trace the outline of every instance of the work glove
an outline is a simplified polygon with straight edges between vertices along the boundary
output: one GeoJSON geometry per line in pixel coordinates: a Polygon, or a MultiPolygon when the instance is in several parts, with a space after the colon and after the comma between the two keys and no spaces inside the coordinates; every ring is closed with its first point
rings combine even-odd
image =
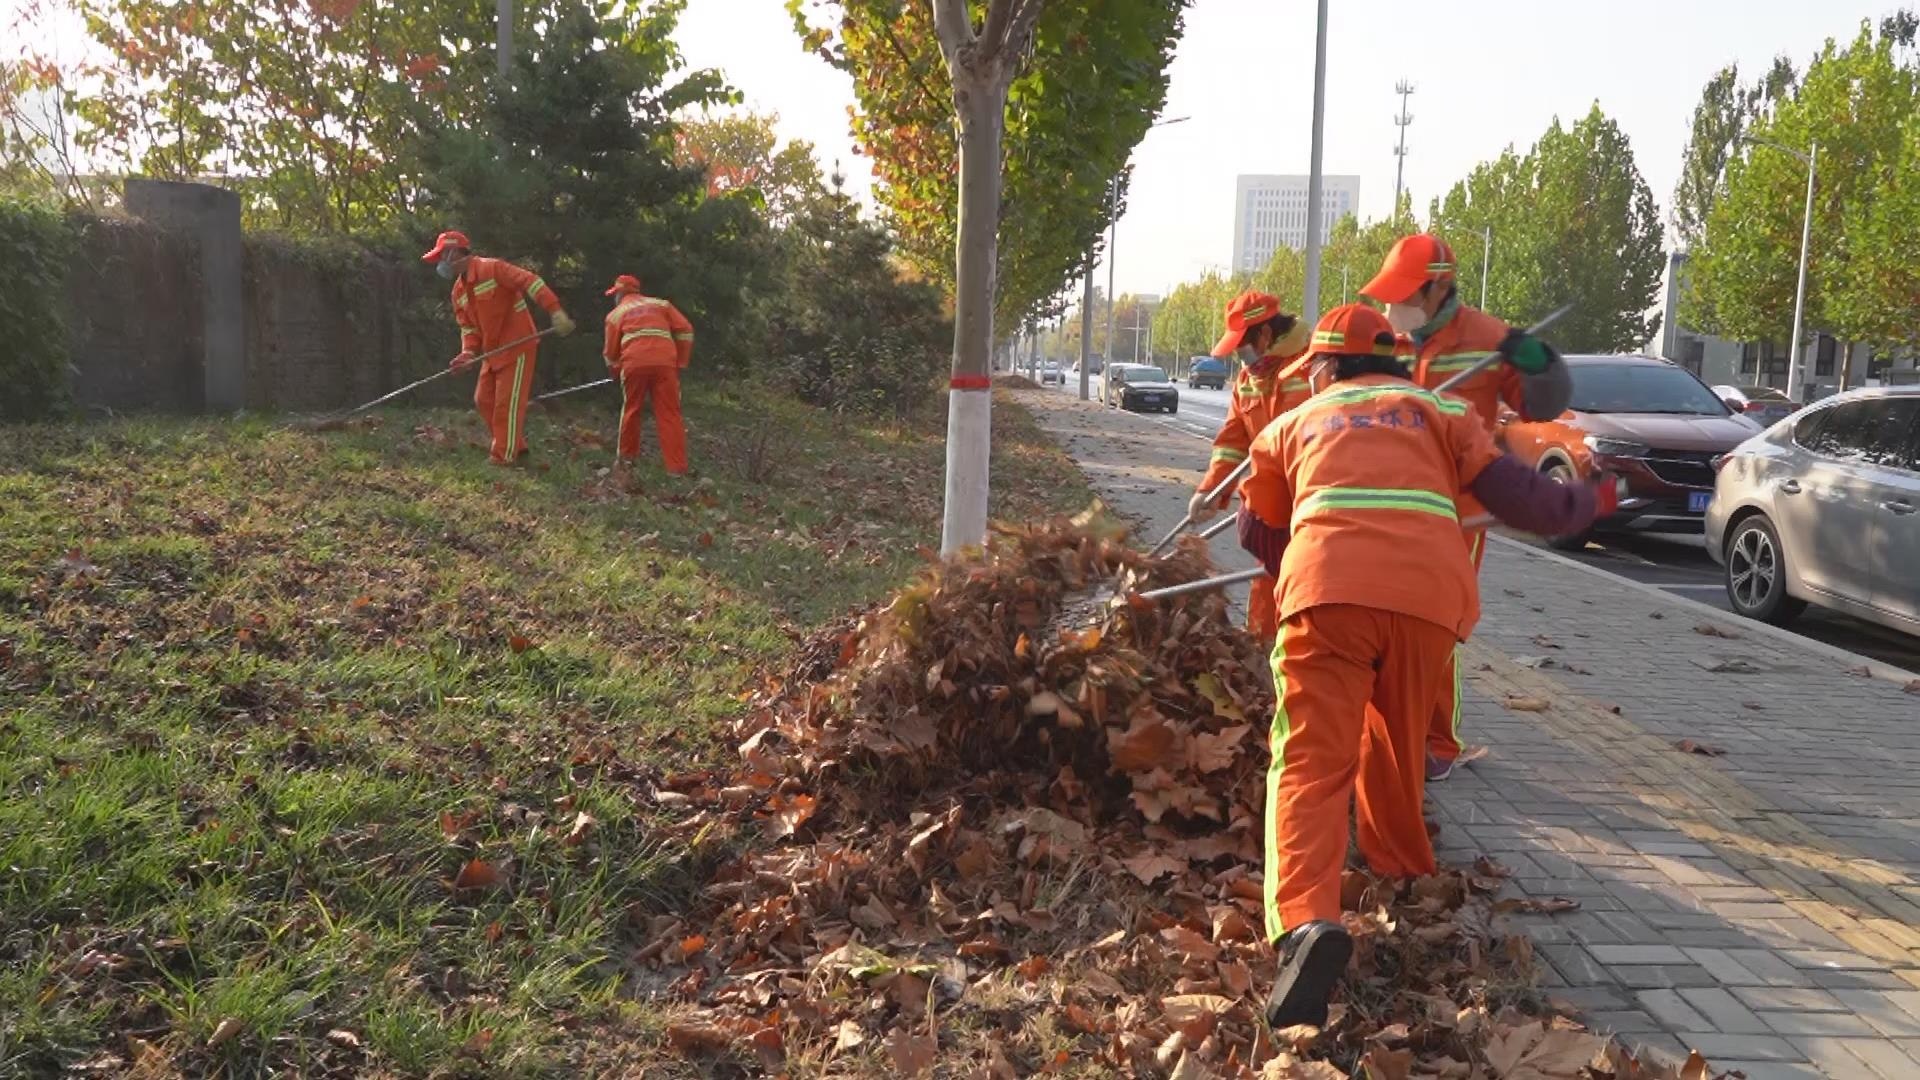
{"type": "Polygon", "coordinates": [[[1211,519],[1217,513],[1219,508],[1216,502],[1207,498],[1208,491],[1202,489],[1194,492],[1190,500],[1188,508],[1188,515],[1192,524],[1201,524],[1211,519]]]}
{"type": "Polygon", "coordinates": [[[551,322],[560,337],[570,336],[576,330],[576,324],[564,310],[556,310],[551,317],[551,322]]]}
{"type": "Polygon", "coordinates": [[[1626,486],[1624,479],[1612,473],[1603,471],[1594,479],[1595,495],[1595,521],[1608,517],[1617,511],[1626,486]]]}
{"type": "Polygon", "coordinates": [[[1505,362],[1526,375],[1539,375],[1561,360],[1559,354],[1546,342],[1519,329],[1509,330],[1496,350],[1505,362]]]}
{"type": "Polygon", "coordinates": [[[449,370],[458,370],[468,366],[475,362],[477,356],[469,351],[463,351],[450,361],[449,370]]]}

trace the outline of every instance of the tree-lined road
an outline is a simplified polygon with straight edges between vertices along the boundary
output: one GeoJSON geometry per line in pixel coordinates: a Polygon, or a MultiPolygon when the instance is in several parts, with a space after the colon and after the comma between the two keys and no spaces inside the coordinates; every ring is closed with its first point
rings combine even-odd
{"type": "MultiPolygon", "coordinates": [[[[1730,612],[1720,567],[1709,558],[1699,537],[1626,536],[1595,543],[1571,557],[1609,573],[1730,612]]],[[[1847,616],[1813,607],[1788,628],[1801,635],[1881,662],[1920,672],[1920,639],[1847,616]]],[[[1224,420],[1228,404],[1228,391],[1194,390],[1181,383],[1178,414],[1144,414],[1144,418],[1166,426],[1197,440],[1210,441],[1224,420]]],[[[1195,469],[1205,467],[1205,446],[1195,445],[1195,469]]],[[[1065,388],[1050,388],[1077,395],[1077,384],[1070,382],[1065,388]]],[[[1544,547],[1538,538],[1515,536],[1517,540],[1544,547]]]]}

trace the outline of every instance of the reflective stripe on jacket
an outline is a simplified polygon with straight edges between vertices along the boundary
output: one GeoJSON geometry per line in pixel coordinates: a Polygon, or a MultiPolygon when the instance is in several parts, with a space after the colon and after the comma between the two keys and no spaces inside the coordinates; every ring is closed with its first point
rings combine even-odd
{"type": "MultiPolygon", "coordinates": [[[[463,351],[482,354],[534,334],[537,329],[528,307],[532,302],[551,314],[561,309],[557,297],[538,275],[500,259],[473,256],[452,288],[452,302],[455,318],[461,333],[463,351]]],[[[505,354],[487,361],[490,368],[513,363],[514,354],[505,354]]]]}
{"type": "Polygon", "coordinates": [[[1269,527],[1290,532],[1281,558],[1276,613],[1282,623],[1297,612],[1324,604],[1352,604],[1397,612],[1434,622],[1464,639],[1478,619],[1477,582],[1455,504],[1459,495],[1499,453],[1468,405],[1391,376],[1372,375],[1341,381],[1273,423],[1252,443],[1250,473],[1241,490],[1247,510],[1269,527]]]}
{"type": "Polygon", "coordinates": [[[693,326],[671,303],[663,299],[630,293],[620,298],[612,312],[606,317],[603,356],[609,366],[625,371],[648,367],[684,368],[689,364],[693,340],[693,326]]]}

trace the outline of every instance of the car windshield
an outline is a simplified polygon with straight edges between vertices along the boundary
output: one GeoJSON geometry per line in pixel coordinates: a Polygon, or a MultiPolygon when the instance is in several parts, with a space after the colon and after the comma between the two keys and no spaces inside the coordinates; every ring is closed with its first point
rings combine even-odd
{"type": "Polygon", "coordinates": [[[1750,386],[1740,386],[1733,388],[1750,400],[1764,400],[1790,403],[1790,399],[1781,391],[1770,387],[1750,386]]]}
{"type": "Polygon", "coordinates": [[[1672,366],[1649,364],[1570,364],[1572,383],[1571,409],[1583,412],[1727,416],[1728,409],[1710,390],[1685,370],[1672,366]]]}
{"type": "Polygon", "coordinates": [[[1164,370],[1156,366],[1137,365],[1124,367],[1125,381],[1132,382],[1167,382],[1168,378],[1164,370]]]}

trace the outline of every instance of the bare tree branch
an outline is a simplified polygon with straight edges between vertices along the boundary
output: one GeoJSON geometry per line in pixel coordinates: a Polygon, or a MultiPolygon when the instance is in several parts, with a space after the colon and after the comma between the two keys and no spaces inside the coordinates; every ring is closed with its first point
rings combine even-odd
{"type": "Polygon", "coordinates": [[[1010,18],[1003,47],[1006,60],[1006,76],[1011,78],[1029,52],[1037,21],[1048,0],[1016,0],[1015,12],[1010,18]]]}
{"type": "Polygon", "coordinates": [[[966,0],[930,0],[936,32],[950,69],[954,69],[963,51],[977,41],[971,26],[966,0]]]}

